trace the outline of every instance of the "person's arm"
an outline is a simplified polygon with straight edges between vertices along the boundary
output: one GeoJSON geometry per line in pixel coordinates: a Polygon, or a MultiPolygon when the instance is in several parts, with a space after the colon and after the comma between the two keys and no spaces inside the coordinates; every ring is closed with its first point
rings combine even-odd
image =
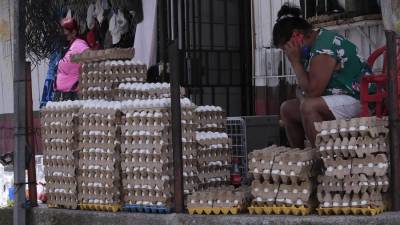
{"type": "Polygon", "coordinates": [[[291,64],[297,79],[299,87],[305,92],[305,97],[318,97],[322,95],[325,90],[334,71],[337,63],[335,58],[329,55],[325,54],[315,55],[317,56],[313,57],[310,63],[310,69],[308,73],[301,62],[301,50],[299,45],[294,42],[290,41],[284,46],[284,50],[291,64]]]}

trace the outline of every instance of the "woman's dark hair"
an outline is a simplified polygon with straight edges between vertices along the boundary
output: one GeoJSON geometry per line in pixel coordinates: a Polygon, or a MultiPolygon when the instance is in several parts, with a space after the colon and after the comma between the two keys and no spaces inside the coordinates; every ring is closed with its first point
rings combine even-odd
{"type": "Polygon", "coordinates": [[[302,13],[301,9],[288,3],[285,3],[278,12],[277,17],[277,21],[273,29],[273,46],[279,46],[284,44],[291,39],[292,34],[295,29],[302,30],[306,33],[312,29],[312,25],[308,23],[305,19],[302,18],[302,13]]]}

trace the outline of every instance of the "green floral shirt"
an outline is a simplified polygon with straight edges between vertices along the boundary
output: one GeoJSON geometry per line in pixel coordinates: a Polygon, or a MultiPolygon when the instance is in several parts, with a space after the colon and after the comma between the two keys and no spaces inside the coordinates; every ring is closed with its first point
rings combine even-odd
{"type": "Polygon", "coordinates": [[[337,65],[333,74],[325,90],[324,95],[350,95],[359,100],[360,82],[362,76],[371,74],[371,70],[363,58],[358,55],[358,50],[356,46],[338,33],[321,28],[317,37],[315,43],[310,51],[309,59],[305,63],[305,67],[309,70],[309,63],[313,58],[315,56],[322,54],[326,54],[335,58],[337,62],[337,65]]]}

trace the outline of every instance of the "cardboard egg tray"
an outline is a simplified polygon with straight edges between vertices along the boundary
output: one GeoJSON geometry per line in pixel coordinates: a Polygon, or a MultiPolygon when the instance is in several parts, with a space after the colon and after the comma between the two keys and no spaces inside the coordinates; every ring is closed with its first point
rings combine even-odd
{"type": "Polygon", "coordinates": [[[71,58],[71,61],[77,63],[84,63],[100,61],[108,60],[121,59],[131,59],[135,56],[135,52],[134,48],[110,48],[112,49],[98,50],[87,50],[82,53],[73,55],[71,58]]]}
{"type": "Polygon", "coordinates": [[[197,159],[199,178],[200,182],[199,186],[201,190],[203,190],[209,187],[214,187],[226,184],[230,179],[231,155],[231,141],[228,137],[226,133],[210,132],[196,132],[196,140],[198,143],[197,159]]]}
{"type": "Polygon", "coordinates": [[[142,83],[146,81],[147,77],[147,66],[138,62],[129,60],[125,61],[118,60],[120,61],[105,61],[97,63],[89,63],[81,65],[80,88],[80,95],[83,100],[92,99],[119,100],[129,100],[128,96],[125,98],[121,98],[126,94],[121,94],[121,90],[118,88],[120,84],[128,82],[131,83],[142,83]]]}
{"type": "Polygon", "coordinates": [[[336,177],[339,179],[343,179],[347,175],[364,174],[367,176],[374,176],[379,177],[384,176],[388,173],[389,165],[388,159],[386,154],[379,154],[375,155],[368,155],[364,158],[354,158],[344,159],[339,157],[334,159],[332,158],[324,159],[323,161],[326,169],[324,175],[327,176],[336,177]]]}
{"type": "Polygon", "coordinates": [[[198,120],[198,125],[197,130],[200,131],[205,132],[209,131],[214,132],[225,132],[226,130],[226,115],[223,111],[221,107],[213,106],[200,106],[196,108],[195,112],[197,116],[198,120]]]}
{"type": "Polygon", "coordinates": [[[262,179],[271,181],[275,183],[298,183],[304,181],[308,181],[316,171],[314,163],[317,158],[315,149],[306,149],[304,150],[287,148],[285,147],[272,146],[267,148],[254,151],[249,154],[249,173],[251,173],[256,180],[262,179]]]}
{"type": "Polygon", "coordinates": [[[389,131],[387,127],[388,125],[388,117],[381,118],[373,117],[363,117],[361,118],[354,118],[350,120],[339,120],[327,121],[315,123],[315,127],[318,134],[316,139],[316,143],[318,143],[322,140],[326,142],[330,139],[336,140],[336,138],[340,137],[344,138],[359,137],[363,137],[368,136],[372,138],[376,138],[380,136],[387,136],[389,131]]]}
{"type": "Polygon", "coordinates": [[[76,170],[78,162],[77,148],[79,136],[77,126],[77,114],[81,106],[80,101],[69,102],[49,102],[46,107],[41,110],[41,120],[44,157],[45,177],[47,185],[48,197],[48,203],[50,207],[76,209],[78,204],[77,197],[77,191],[76,170]]]}
{"type": "Polygon", "coordinates": [[[381,153],[388,153],[388,144],[387,137],[381,136],[376,138],[372,138],[368,136],[363,137],[351,137],[350,139],[346,137],[342,138],[339,137],[334,140],[330,139],[326,142],[322,141],[317,144],[317,146],[322,158],[333,158],[337,156],[345,158],[363,158],[367,155],[381,153]]]}
{"type": "MultiPolygon", "coordinates": [[[[120,191],[121,183],[120,160],[120,130],[119,125],[121,120],[120,118],[121,114],[119,110],[119,104],[115,102],[99,101],[86,101],[79,112],[80,118],[80,125],[78,129],[80,133],[79,154],[79,172],[78,174],[79,204],[88,206],[93,205],[104,206],[102,209],[106,210],[112,206],[121,205],[121,195],[120,191]]],[[[84,209],[91,209],[89,206],[84,209]]]]}
{"type": "MultiPolygon", "coordinates": [[[[171,97],[170,90],[170,83],[121,83],[114,91],[114,96],[115,100],[121,100],[121,101],[125,100],[140,99],[144,100],[149,99],[154,99],[169,98],[171,97]]],[[[181,97],[183,97],[185,93],[185,89],[181,87],[181,97]]]]}
{"type": "Polygon", "coordinates": [[[369,177],[364,174],[357,174],[353,175],[345,175],[343,179],[339,179],[335,177],[323,176],[320,175],[318,178],[318,193],[331,193],[336,192],[349,194],[353,193],[360,194],[367,192],[371,193],[375,191],[376,192],[387,192],[389,188],[389,177],[385,175],[381,177],[369,176],[369,177]]]}
{"type": "Polygon", "coordinates": [[[261,182],[257,180],[254,180],[251,185],[252,189],[252,195],[254,198],[252,206],[257,207],[265,207],[284,206],[289,207],[293,206],[300,207],[311,208],[315,207],[316,203],[313,199],[311,195],[313,192],[313,183],[309,181],[298,184],[288,184],[270,183],[267,181],[261,182]]]}
{"type": "Polygon", "coordinates": [[[317,194],[320,205],[317,212],[322,215],[327,214],[353,214],[374,215],[382,212],[386,206],[382,193],[388,192],[389,184],[388,170],[389,166],[387,137],[388,135],[388,118],[366,117],[347,120],[326,121],[319,123],[315,123],[315,127],[318,133],[317,138],[317,144],[325,169],[323,175],[318,178],[318,187],[317,194]]]}
{"type": "Polygon", "coordinates": [[[187,206],[189,214],[208,214],[206,215],[215,214],[215,215],[222,214],[226,215],[229,214],[237,214],[245,209],[248,203],[249,197],[248,191],[243,189],[239,190],[235,190],[232,188],[220,187],[219,189],[215,189],[211,188],[206,190],[195,192],[188,196],[187,202],[187,206]]]}
{"type": "Polygon", "coordinates": [[[302,150],[276,146],[271,146],[265,149],[255,150],[249,154],[249,171],[255,179],[251,184],[253,200],[252,204],[249,208],[250,213],[259,214],[282,214],[305,215],[309,214],[316,205],[316,201],[312,197],[311,193],[313,193],[315,188],[314,182],[312,178],[315,177],[317,170],[315,163],[318,158],[315,149],[306,149],[302,150]]]}
{"type": "MultiPolygon", "coordinates": [[[[149,99],[136,101],[140,105],[133,105],[125,104],[122,110],[123,114],[121,122],[122,147],[122,159],[121,166],[123,174],[123,186],[125,207],[132,209],[137,209],[145,207],[164,207],[170,209],[172,205],[173,187],[173,168],[171,140],[172,138],[170,110],[169,105],[160,105],[160,103],[167,103],[158,99],[149,99]]],[[[196,148],[195,144],[194,133],[196,127],[192,108],[183,107],[182,110],[185,114],[182,118],[182,137],[184,153],[184,175],[186,174],[185,180],[188,185],[186,190],[189,192],[196,188],[195,176],[197,172],[193,166],[197,165],[193,163],[197,154],[192,150],[196,148]]]]}
{"type": "Polygon", "coordinates": [[[343,207],[356,208],[365,208],[369,207],[374,208],[384,208],[386,203],[383,197],[382,193],[374,191],[370,192],[371,193],[366,192],[361,194],[354,193],[350,194],[332,193],[324,193],[318,192],[317,196],[320,203],[320,208],[339,208],[343,207]]]}

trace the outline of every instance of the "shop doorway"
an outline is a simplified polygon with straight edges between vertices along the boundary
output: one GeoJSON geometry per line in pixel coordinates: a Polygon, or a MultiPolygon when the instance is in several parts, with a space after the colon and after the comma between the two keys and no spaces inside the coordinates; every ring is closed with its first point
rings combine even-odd
{"type": "MultiPolygon", "coordinates": [[[[183,6],[182,10],[183,20],[182,24],[184,33],[183,50],[182,58],[184,67],[181,79],[181,85],[186,88],[188,96],[198,105],[217,105],[223,107],[229,116],[251,115],[253,107],[252,91],[251,54],[251,18],[250,1],[236,0],[183,0],[183,6]]],[[[161,27],[160,30],[161,39],[166,37],[169,38],[169,30],[161,27]]],[[[159,20],[162,26],[171,27],[170,20],[165,21],[159,20]]],[[[167,10],[159,14],[163,18],[169,18],[169,11],[167,10]]],[[[160,52],[161,56],[164,54],[162,48],[163,43],[161,43],[160,52]]],[[[167,1],[165,6],[169,6],[167,1]]]]}

